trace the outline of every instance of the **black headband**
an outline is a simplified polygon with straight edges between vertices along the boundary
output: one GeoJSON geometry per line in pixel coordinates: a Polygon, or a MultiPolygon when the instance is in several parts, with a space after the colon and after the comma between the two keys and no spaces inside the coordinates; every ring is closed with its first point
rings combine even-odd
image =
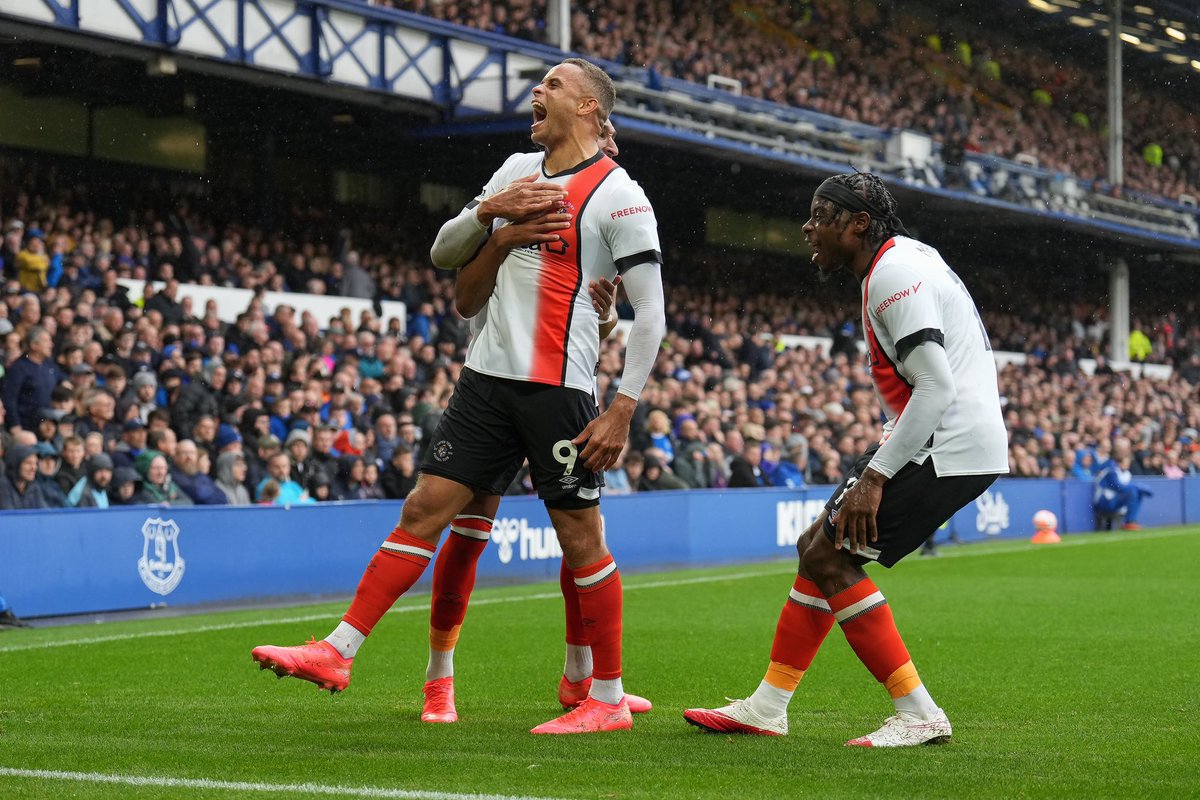
{"type": "Polygon", "coordinates": [[[894,214],[887,214],[857,192],[841,183],[831,178],[825,180],[816,190],[815,197],[828,200],[854,213],[866,213],[871,217],[884,223],[889,235],[899,234],[905,236],[910,236],[898,216],[894,214]]]}

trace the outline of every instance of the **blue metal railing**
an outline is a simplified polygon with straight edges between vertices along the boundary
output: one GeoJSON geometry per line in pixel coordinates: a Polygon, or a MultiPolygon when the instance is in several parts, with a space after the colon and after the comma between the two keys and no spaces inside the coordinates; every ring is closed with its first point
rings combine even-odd
{"type": "MultiPolygon", "coordinates": [[[[511,117],[528,102],[529,93],[546,68],[566,55],[553,47],[453,24],[413,13],[347,0],[154,0],[154,18],[142,16],[146,6],[133,0],[89,0],[81,17],[80,0],[6,0],[0,7],[0,30],[8,20],[123,41],[153,49],[302,77],[324,84],[407,98],[439,112],[445,123],[511,117]]],[[[1173,246],[1200,247],[1196,208],[1142,193],[1127,193],[1119,199],[1092,190],[1091,182],[990,156],[967,156],[971,180],[963,189],[942,186],[939,159],[931,166],[889,162],[884,152],[894,132],[804,109],[733,94],[674,78],[654,78],[642,69],[599,60],[620,84],[628,127],[694,143],[699,135],[723,148],[820,170],[850,161],[863,168],[881,169],[919,189],[927,188],[966,200],[999,199],[1112,230],[1112,224],[1142,229],[1147,237],[1161,236],[1173,246]]]]}

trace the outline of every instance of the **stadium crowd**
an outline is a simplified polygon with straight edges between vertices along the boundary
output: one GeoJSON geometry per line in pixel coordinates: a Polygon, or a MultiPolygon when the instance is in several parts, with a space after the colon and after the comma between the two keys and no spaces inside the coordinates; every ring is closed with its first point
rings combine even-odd
{"type": "MultiPolygon", "coordinates": [[[[413,486],[423,446],[449,400],[465,356],[469,325],[454,309],[453,277],[425,266],[426,249],[440,220],[411,209],[403,236],[366,218],[351,232],[309,215],[293,219],[295,231],[263,232],[187,208],[140,210],[121,221],[95,212],[84,191],[2,161],[4,226],[0,255],[0,446],[4,463],[0,509],[132,504],[293,503],[404,497],[413,486]],[[321,320],[285,304],[268,310],[259,296],[233,321],[219,320],[214,303],[197,309],[180,292],[180,279],[231,286],[404,300],[409,310],[407,329],[385,328],[372,313],[321,320]],[[163,290],[132,298],[120,278],[162,280],[163,290]]],[[[605,476],[609,493],[700,487],[791,486],[838,483],[852,461],[878,434],[879,409],[858,345],[854,287],[815,284],[794,264],[779,265],[795,282],[765,294],[735,252],[720,254],[722,276],[714,278],[712,253],[669,252],[668,331],[621,462],[605,476]],[[831,350],[784,347],[788,334],[829,336],[831,350]]],[[[1200,321],[1194,303],[1181,305],[1168,295],[1145,297],[1143,310],[1174,308],[1169,314],[1144,314],[1146,356],[1175,363],[1170,379],[1133,379],[1099,361],[1094,375],[1080,370],[1079,358],[1103,352],[1106,331],[1101,308],[1078,301],[1069,316],[1045,280],[999,278],[983,269],[964,273],[985,310],[996,348],[1025,352],[1025,363],[1001,370],[1014,476],[1086,476],[1107,458],[1115,437],[1134,441],[1136,474],[1200,474],[1200,321]]],[[[620,333],[603,342],[597,389],[602,405],[612,396],[623,364],[620,333]]],[[[528,474],[521,474],[509,491],[530,492],[528,474]]]]}
{"type": "MultiPolygon", "coordinates": [[[[998,26],[969,24],[918,3],[889,3],[872,0],[816,0],[718,4],[695,14],[694,5],[676,0],[614,0],[594,8],[574,10],[571,25],[573,47],[581,53],[648,70],[652,84],[666,76],[704,84],[712,74],[740,81],[744,94],[885,128],[925,131],[959,158],[966,150],[1010,158],[1032,156],[1042,168],[1076,175],[1106,187],[1105,125],[1107,97],[1103,70],[1063,62],[1062,55],[1039,51],[1036,44],[998,26]]],[[[1200,125],[1196,112],[1176,102],[1163,102],[1158,83],[1128,89],[1125,107],[1125,188],[1171,199],[1200,194],[1200,141],[1192,134],[1200,125]]],[[[534,41],[546,41],[545,0],[376,0],[376,4],[399,8],[488,31],[534,41]]]]}

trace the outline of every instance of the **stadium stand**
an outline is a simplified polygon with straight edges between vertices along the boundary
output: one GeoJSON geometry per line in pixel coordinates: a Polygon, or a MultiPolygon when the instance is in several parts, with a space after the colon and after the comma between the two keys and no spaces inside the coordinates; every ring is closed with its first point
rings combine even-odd
{"type": "MultiPolygon", "coordinates": [[[[236,204],[168,191],[132,170],[119,191],[100,193],[93,184],[62,181],[53,160],[0,160],[4,176],[3,302],[0,306],[5,427],[26,430],[0,434],[10,485],[21,483],[20,465],[36,445],[42,478],[61,492],[37,491],[7,505],[92,504],[102,483],[108,502],[291,502],[405,495],[423,444],[450,396],[464,356],[468,327],[453,309],[453,282],[425,265],[424,252],[440,220],[414,204],[400,233],[365,212],[347,229],[330,215],[297,210],[273,232],[253,228],[236,204]],[[406,303],[406,325],[342,311],[325,320],[285,302],[269,309],[261,292],[268,289],[302,295],[345,295],[406,303]],[[259,293],[233,319],[222,319],[214,302],[198,308],[188,298],[188,286],[216,284],[259,293]],[[54,343],[32,406],[17,399],[17,380],[28,373],[29,339],[40,328],[54,343]],[[125,287],[146,279],[163,287],[143,297],[125,287]]],[[[633,490],[836,482],[876,433],[879,410],[857,344],[857,300],[846,287],[781,284],[768,293],[748,276],[773,264],[761,254],[724,259],[730,278],[714,289],[706,253],[679,247],[671,256],[667,338],[635,421],[627,465],[609,483],[633,490]]],[[[1194,301],[1178,303],[1165,283],[1134,298],[1135,326],[1145,333],[1142,360],[1164,364],[1159,377],[1114,372],[1105,364],[1106,311],[1094,298],[1103,296],[1103,275],[1092,275],[1088,287],[1028,272],[1013,275],[977,262],[961,269],[984,309],[995,348],[1012,356],[1001,369],[1014,476],[1087,478],[1119,435],[1134,440],[1138,474],[1200,474],[1200,407],[1193,401],[1200,381],[1200,321],[1194,301]]],[[[604,343],[597,389],[604,403],[623,364],[620,334],[604,343]]],[[[511,492],[528,493],[527,476],[519,476],[511,492]]]]}
{"type": "MultiPolygon", "coordinates": [[[[1181,199],[1193,207],[1200,185],[1200,146],[1190,132],[1197,129],[1196,109],[1162,101],[1164,86],[1140,86],[1126,95],[1125,185],[1119,188],[1106,184],[1105,145],[1106,92],[1103,72],[1040,49],[1037,43],[923,3],[837,2],[833,0],[717,5],[698,15],[687,2],[627,0],[572,14],[572,43],[581,52],[637,69],[648,87],[660,89],[673,78],[713,86],[712,75],[731,82],[739,94],[882,130],[910,129],[930,135],[950,173],[929,179],[952,186],[966,185],[981,194],[1017,199],[1026,192],[1035,195],[1042,207],[1076,208],[1080,202],[1106,205],[1110,214],[1169,218],[1172,227],[1181,199]],[[971,154],[997,156],[1011,163],[975,158],[971,154]],[[1063,180],[1063,174],[1078,176],[1083,184],[1063,180]],[[1164,208],[1149,198],[1172,200],[1164,208]]],[[[504,35],[544,42],[546,34],[545,2],[495,3],[485,0],[442,2],[387,0],[377,3],[504,35]]]]}

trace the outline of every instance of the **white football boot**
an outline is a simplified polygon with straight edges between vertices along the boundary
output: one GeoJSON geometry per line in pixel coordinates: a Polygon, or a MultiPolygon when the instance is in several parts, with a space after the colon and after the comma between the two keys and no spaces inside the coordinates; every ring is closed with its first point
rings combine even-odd
{"type": "Polygon", "coordinates": [[[931,744],[941,744],[950,742],[952,733],[951,725],[944,711],[939,709],[937,715],[928,720],[923,720],[909,714],[902,712],[888,718],[881,728],[872,733],[846,742],[846,746],[875,747],[904,747],[931,744]]]}
{"type": "Polygon", "coordinates": [[[788,722],[786,713],[773,718],[764,717],[749,707],[747,701],[732,699],[728,705],[714,709],[689,709],[684,711],[685,720],[690,724],[712,732],[753,734],[758,735],[783,736],[788,734],[788,722]]]}

